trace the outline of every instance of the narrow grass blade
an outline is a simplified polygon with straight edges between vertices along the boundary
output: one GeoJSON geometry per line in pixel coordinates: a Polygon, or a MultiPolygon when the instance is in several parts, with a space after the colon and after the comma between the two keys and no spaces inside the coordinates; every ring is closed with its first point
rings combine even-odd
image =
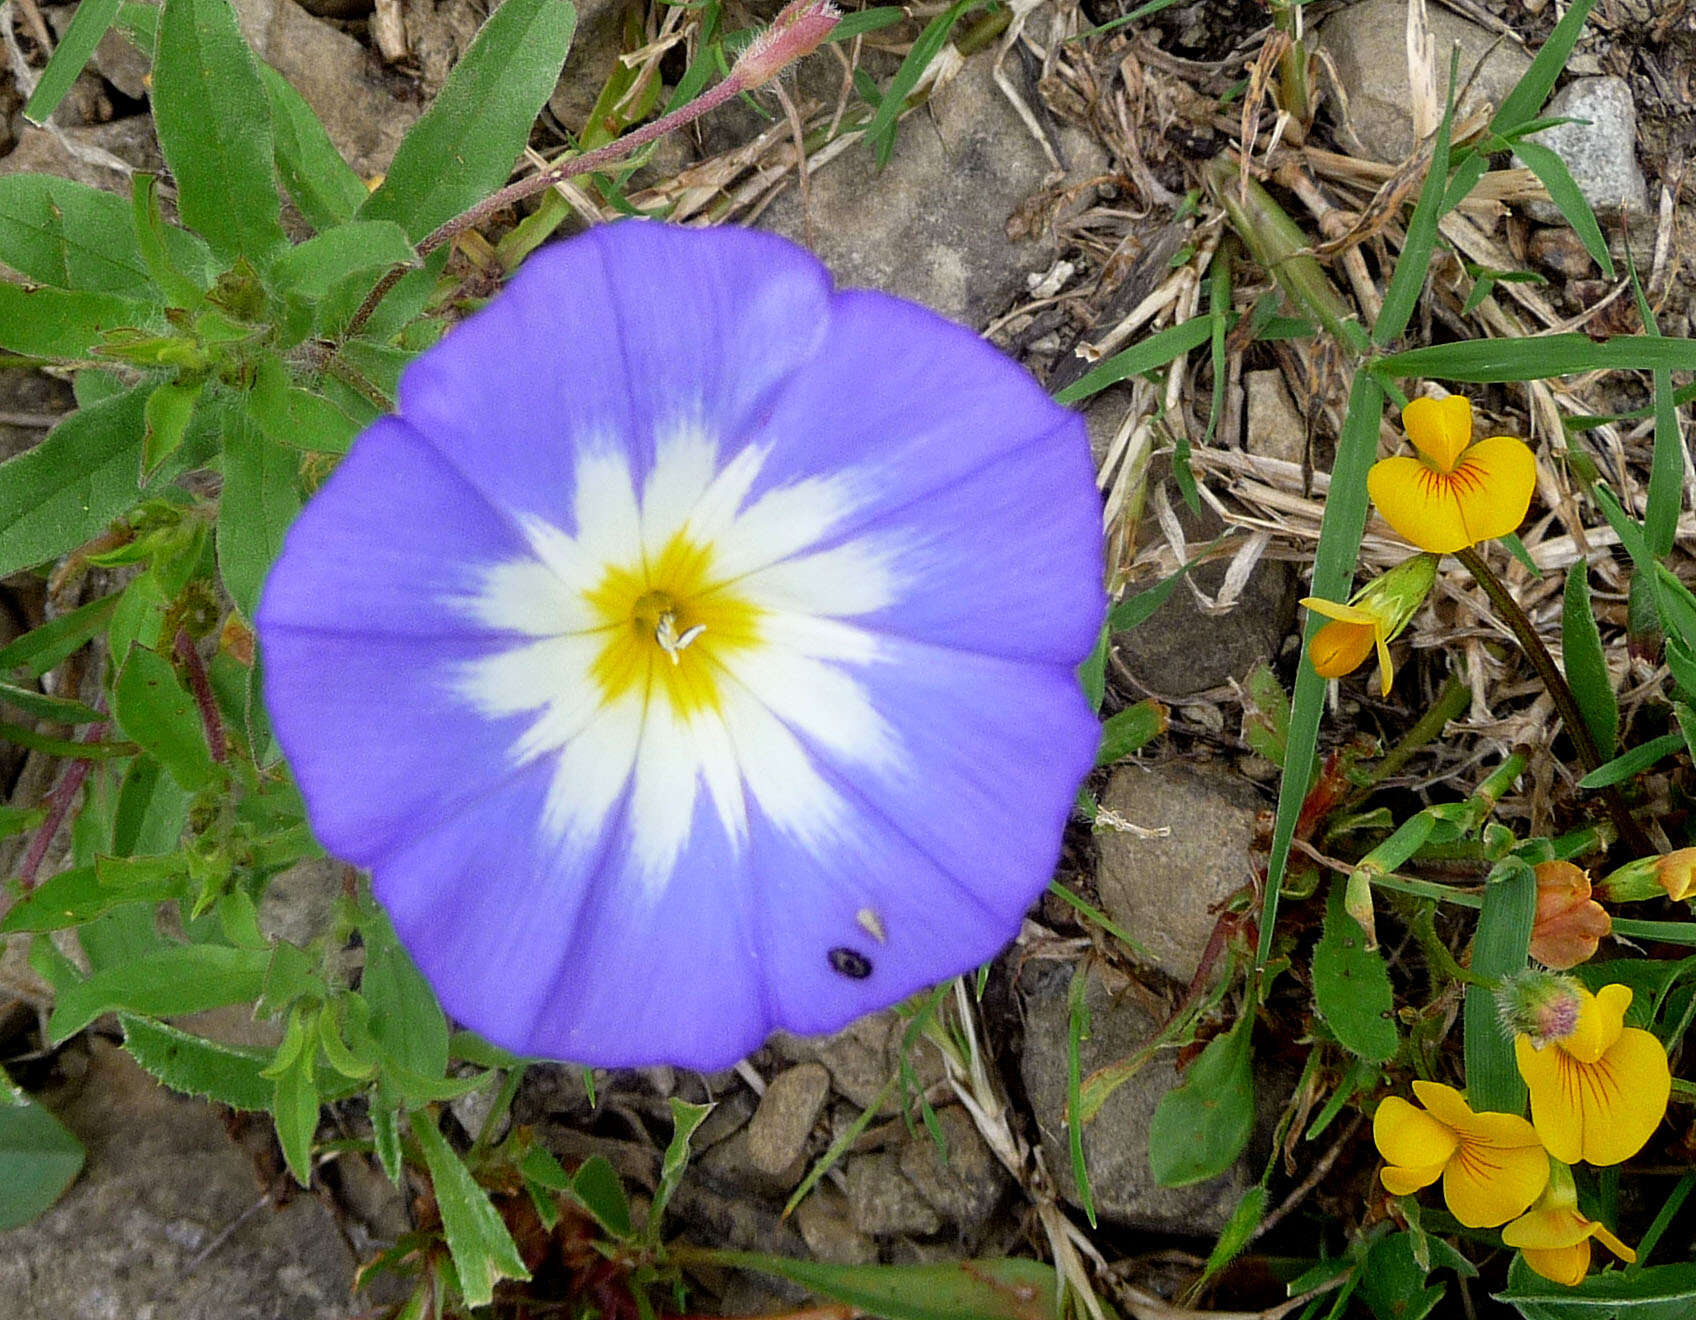
{"type": "Polygon", "coordinates": [[[1587,563],[1581,558],[1569,568],[1565,585],[1562,619],[1563,661],[1567,678],[1592,737],[1603,756],[1611,756],[1616,745],[1619,716],[1618,702],[1612,688],[1599,630],[1593,613],[1587,579],[1587,563]]]}
{"type": "MultiPolygon", "coordinates": [[[[1483,980],[1492,981],[1525,968],[1536,902],[1536,883],[1533,869],[1521,859],[1510,858],[1499,864],[1486,884],[1473,948],[1472,971],[1483,980]]],[[[1500,1025],[1492,990],[1475,984],[1466,991],[1464,1018],[1464,1050],[1468,1100],[1474,1109],[1520,1114],[1526,1103],[1526,1087],[1516,1068],[1511,1040],[1500,1025]]]]}
{"type": "Polygon", "coordinates": [[[1696,341],[1648,336],[1619,336],[1598,341],[1581,334],[1559,334],[1520,339],[1485,339],[1429,346],[1387,356],[1374,364],[1373,371],[1390,378],[1427,378],[1476,383],[1518,382],[1602,370],[1696,370],[1696,341]]]}
{"type": "MultiPolygon", "coordinates": [[[[1313,595],[1334,600],[1346,599],[1365,525],[1367,507],[1366,474],[1376,456],[1385,393],[1373,374],[1363,371],[1355,376],[1340,438],[1320,534],[1311,589],[1313,595]]],[[[1271,953],[1280,886],[1285,874],[1296,823],[1312,777],[1326,681],[1304,660],[1298,669],[1293,696],[1288,745],[1275,820],[1267,883],[1260,918],[1257,966],[1263,967],[1271,953]]],[[[1309,621],[1307,640],[1318,630],[1319,619],[1309,621]]]]}
{"type": "Polygon", "coordinates": [[[1400,258],[1397,262],[1371,335],[1373,343],[1381,349],[1396,340],[1406,328],[1420,297],[1438,235],[1438,226],[1446,198],[1458,57],[1458,49],[1451,55],[1448,100],[1438,129],[1427,173],[1408,227],[1400,258]]]}

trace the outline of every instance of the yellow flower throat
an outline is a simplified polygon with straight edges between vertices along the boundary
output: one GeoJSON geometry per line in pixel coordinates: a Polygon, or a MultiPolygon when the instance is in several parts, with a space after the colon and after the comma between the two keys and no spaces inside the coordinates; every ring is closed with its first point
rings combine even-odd
{"type": "Polygon", "coordinates": [[[605,639],[591,671],[606,705],[636,690],[645,703],[663,697],[677,715],[686,717],[701,710],[719,710],[726,663],[736,652],[758,645],[760,609],[741,597],[714,567],[714,548],[679,535],[674,535],[657,556],[633,566],[609,566],[599,584],[586,595],[605,639]]]}

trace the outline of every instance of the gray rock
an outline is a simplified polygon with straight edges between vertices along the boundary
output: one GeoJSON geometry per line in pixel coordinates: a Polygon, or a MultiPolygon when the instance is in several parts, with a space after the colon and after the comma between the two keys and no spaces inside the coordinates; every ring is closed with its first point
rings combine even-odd
{"type": "Polygon", "coordinates": [[[151,66],[149,59],[115,27],[106,32],[97,46],[91,64],[107,81],[132,100],[142,100],[148,95],[151,66]]]}
{"type": "MultiPolygon", "coordinates": [[[[1221,613],[1208,613],[1186,584],[1180,584],[1156,614],[1132,630],[1113,635],[1113,646],[1129,674],[1152,694],[1176,700],[1242,678],[1258,661],[1276,658],[1294,623],[1298,580],[1289,563],[1263,557],[1248,578],[1233,607],[1221,613]]],[[[1202,516],[1193,515],[1174,492],[1170,498],[1192,555],[1221,533],[1222,523],[1205,505],[1202,516]]],[[[1228,561],[1214,561],[1192,570],[1189,578],[1211,598],[1215,597],[1229,569],[1228,561]]],[[[1161,535],[1150,518],[1144,540],[1161,535]]]]}
{"type": "Polygon", "coordinates": [[[363,46],[351,36],[309,14],[292,0],[234,0],[241,27],[254,52],[284,75],[318,115],[339,152],[363,178],[384,173],[404,133],[422,112],[422,107],[396,98],[384,81],[386,76],[363,46]]]}
{"type": "Polygon", "coordinates": [[[744,1128],[706,1150],[693,1164],[705,1186],[725,1194],[756,1199],[776,1204],[782,1204],[805,1175],[807,1162],[798,1154],[784,1167],[769,1171],[755,1163],[750,1152],[748,1128],[744,1128]]]}
{"type": "Polygon", "coordinates": [[[928,1130],[920,1129],[899,1152],[899,1167],[924,1198],[948,1221],[958,1226],[967,1242],[975,1239],[996,1207],[1007,1184],[1007,1175],[964,1108],[952,1105],[937,1111],[937,1120],[943,1132],[947,1150],[946,1161],[928,1130]]]}
{"type": "Polygon", "coordinates": [[[1256,817],[1263,804],[1256,790],[1232,772],[1213,765],[1171,762],[1149,768],[1129,764],[1114,771],[1100,802],[1133,826],[1170,832],[1163,837],[1144,837],[1132,832],[1106,831],[1098,834],[1097,892],[1105,911],[1148,949],[1163,972],[1180,982],[1189,983],[1217,920],[1210,908],[1246,883],[1252,875],[1251,845],[1256,817]]]}
{"type": "Polygon", "coordinates": [[[229,1139],[214,1106],[174,1095],[154,1083],[120,1049],[95,1037],[88,1069],[78,1085],[49,1103],[89,1149],[84,1174],[56,1205],[35,1222],[6,1234],[0,1256],[0,1287],[9,1320],[139,1320],[341,1320],[354,1309],[350,1296],[353,1262],[328,1209],[311,1195],[297,1196],[280,1210],[265,1206],[250,1214],[261,1195],[251,1164],[229,1139]],[[237,1225],[228,1240],[207,1251],[230,1226],[237,1225]]]}
{"type": "Polygon", "coordinates": [[[853,1265],[877,1263],[878,1247],[871,1237],[857,1229],[851,1221],[846,1198],[829,1183],[820,1183],[795,1210],[794,1221],[813,1258],[829,1263],[853,1265]]]}
{"type": "MultiPolygon", "coordinates": [[[[1363,0],[1331,15],[1318,29],[1318,43],[1334,64],[1347,99],[1349,120],[1362,145],[1381,161],[1400,162],[1414,147],[1406,52],[1407,0],[1363,0]]],[[[1427,8],[1437,67],[1439,97],[1445,93],[1450,52],[1456,42],[1460,45],[1459,86],[1467,91],[1457,110],[1463,115],[1486,103],[1496,108],[1529,67],[1531,57],[1494,33],[1435,4],[1427,8]]]]}
{"type": "MultiPolygon", "coordinates": [[[[1171,1054],[1162,1052],[1115,1090],[1084,1130],[1082,1142],[1093,1201],[1100,1217],[1136,1228],[1209,1237],[1224,1227],[1237,1200],[1254,1179],[1251,1163],[1246,1157],[1216,1179],[1173,1190],[1155,1183],[1147,1155],[1152,1115],[1161,1098],[1179,1082],[1171,1054]]],[[[1017,982],[1025,1016],[1025,1045],[1020,1064],[1026,1089],[1041,1132],[1042,1153],[1054,1183],[1068,1201],[1078,1203],[1066,1131],[1068,988],[1072,968],[1057,962],[1030,962],[1017,982]]],[[[1093,1031],[1078,1047],[1083,1074],[1131,1054],[1152,1036],[1160,1026],[1124,989],[1122,977],[1109,984],[1101,971],[1091,967],[1084,995],[1093,1031]]]]}
{"type": "MultiPolygon", "coordinates": [[[[992,79],[989,56],[970,60],[957,77],[900,126],[892,158],[880,173],[870,146],[859,142],[812,174],[810,184],[811,239],[814,249],[844,287],[871,287],[916,300],[952,318],[977,327],[993,316],[1023,289],[1026,272],[1045,269],[1052,261],[1039,243],[1008,240],[1007,221],[1044,181],[1049,169],[1047,158],[992,79]]],[[[780,195],[757,223],[802,243],[808,236],[799,190],[792,188],[780,195]]]]}
{"type": "Polygon", "coordinates": [[[1297,464],[1303,462],[1306,445],[1306,423],[1291,397],[1279,369],[1246,372],[1244,376],[1245,416],[1244,448],[1249,454],[1297,464]]]}
{"type": "Polygon", "coordinates": [[[68,128],[25,126],[13,151],[0,160],[0,175],[19,173],[48,173],[127,195],[133,170],[162,171],[163,164],[148,116],[133,116],[98,125],[68,128]]]}
{"type": "Polygon", "coordinates": [[[747,1130],[747,1154],[751,1163],[765,1173],[778,1174],[792,1165],[803,1154],[809,1136],[830,1089],[830,1073],[821,1063],[803,1063],[785,1070],[769,1082],[747,1130]]]}
{"type": "MultiPolygon", "coordinates": [[[[1645,215],[1648,203],[1646,182],[1636,159],[1637,111],[1629,85],[1624,78],[1611,76],[1578,79],[1556,92],[1544,113],[1550,117],[1568,117],[1576,121],[1548,128],[1530,139],[1551,148],[1562,160],[1605,230],[1623,208],[1631,216],[1645,215]]],[[[1565,222],[1553,201],[1534,201],[1527,204],[1528,213],[1543,223],[1565,222]]]]}
{"type": "Polygon", "coordinates": [[[615,69],[623,48],[626,19],[639,9],[631,0],[585,0],[577,8],[577,23],[570,52],[557,85],[548,102],[548,109],[573,133],[581,133],[589,113],[615,69]]]}
{"type": "Polygon", "coordinates": [[[846,1195],[853,1224],[861,1232],[873,1235],[930,1235],[943,1228],[942,1218],[930,1202],[903,1172],[898,1155],[886,1151],[857,1155],[849,1161],[846,1174],[846,1195]]]}
{"type": "MultiPolygon", "coordinates": [[[[817,1061],[827,1067],[835,1090],[861,1109],[871,1106],[901,1065],[908,1022],[892,1009],[860,1018],[832,1036],[804,1037],[778,1032],[769,1041],[775,1055],[787,1062],[817,1061]]],[[[911,1085],[921,1092],[946,1078],[946,1066],[938,1050],[921,1036],[905,1054],[912,1071],[911,1085]]],[[[902,1088],[898,1083],[883,1100],[879,1113],[894,1113],[902,1102],[902,1088]]]]}

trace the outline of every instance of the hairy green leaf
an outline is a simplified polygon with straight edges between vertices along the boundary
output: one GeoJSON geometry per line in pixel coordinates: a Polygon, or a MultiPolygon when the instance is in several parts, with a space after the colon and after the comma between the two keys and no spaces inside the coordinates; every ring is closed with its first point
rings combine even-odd
{"type": "Polygon", "coordinates": [[[1315,1008],[1345,1048],[1358,1057],[1375,1064],[1388,1060],[1397,1049],[1398,1037],[1393,1018],[1394,996],[1383,956],[1368,948],[1364,930],[1345,908],[1346,881],[1339,877],[1331,886],[1321,939],[1314,952],[1312,968],[1315,1008]]]}
{"type": "Polygon", "coordinates": [[[217,555],[221,577],[232,598],[248,619],[254,616],[263,582],[302,503],[298,484],[299,454],[268,437],[253,418],[251,399],[247,411],[234,415],[225,437],[223,465],[224,483],[217,524],[217,555]]]}
{"type": "Polygon", "coordinates": [[[41,174],[18,174],[0,177],[0,259],[32,281],[68,290],[140,294],[151,288],[152,278],[136,242],[128,205],[114,194],[66,179],[41,174]]]}
{"type": "Polygon", "coordinates": [[[1247,1143],[1254,1119],[1254,1086],[1252,1072],[1252,1015],[1245,1015],[1229,1032],[1212,1040],[1190,1067],[1181,1084],[1162,1097],[1154,1113],[1149,1136],[1149,1160],[1156,1181],[1163,1187],[1182,1187],[1214,1177],[1229,1168],[1247,1143]]]}
{"type": "Polygon", "coordinates": [[[845,1265],[737,1251],[713,1251],[714,1263],[781,1277],[868,1314],[892,1320],[1060,1320],[1059,1291],[1053,1268],[1042,1262],[1021,1258],[970,1260],[918,1265],[845,1265]]]}
{"type": "Polygon", "coordinates": [[[317,116],[297,91],[273,68],[261,62],[259,70],[270,107],[276,167],[286,189],[309,224],[319,233],[350,220],[369,194],[363,182],[340,155],[317,116]]]}
{"type": "Polygon", "coordinates": [[[285,242],[275,177],[269,102],[252,54],[243,38],[230,0],[165,0],[159,21],[151,104],[161,149],[178,186],[178,208],[185,224],[203,237],[224,262],[245,255],[261,266],[285,242]]]}
{"type": "Polygon", "coordinates": [[[125,328],[155,328],[163,324],[157,305],[141,299],[106,292],[70,291],[46,286],[27,289],[0,279],[0,347],[25,356],[73,360],[90,359],[109,331],[125,328]]]}
{"type": "Polygon", "coordinates": [[[195,701],[178,680],[171,663],[157,653],[139,645],[132,647],[124,660],[112,690],[112,714],[125,734],[154,756],[186,792],[197,792],[211,783],[216,770],[207,747],[202,721],[195,701]]]}
{"type": "Polygon", "coordinates": [[[78,1139],[49,1112],[18,1089],[0,1071],[0,1231],[16,1228],[41,1215],[70,1185],[82,1168],[85,1153],[78,1139]]]}
{"type": "Polygon", "coordinates": [[[148,1016],[174,1016],[251,1000],[259,995],[269,957],[266,952],[213,945],[171,945],[98,971],[61,991],[48,1024],[50,1040],[56,1045],[83,1028],[102,1013],[121,1010],[148,1016]]]}
{"type": "Polygon", "coordinates": [[[502,1277],[524,1280],[530,1278],[507,1228],[486,1193],[445,1140],[429,1113],[415,1112],[409,1115],[411,1129],[421,1149],[442,1218],[443,1229],[466,1303],[471,1307],[486,1306],[492,1299],[494,1284],[502,1277]]]}
{"type": "Polygon", "coordinates": [[[256,1112],[270,1109],[274,1096],[273,1085],[260,1074],[272,1056],[271,1051],[228,1045],[203,1038],[167,1025],[123,1012],[118,1018],[125,1034],[125,1047],[145,1071],[173,1090],[202,1097],[237,1109],[256,1112]]]}

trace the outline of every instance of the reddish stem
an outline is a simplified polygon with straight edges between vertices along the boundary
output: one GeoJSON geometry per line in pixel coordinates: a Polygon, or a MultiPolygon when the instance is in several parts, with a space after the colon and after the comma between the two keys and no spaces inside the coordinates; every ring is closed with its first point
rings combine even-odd
{"type": "Polygon", "coordinates": [[[183,665],[203,724],[211,757],[215,762],[222,763],[227,757],[227,743],[221,718],[204,664],[192,640],[185,630],[179,629],[175,636],[173,646],[174,653],[183,665]]]}
{"type": "MultiPolygon", "coordinates": [[[[26,891],[34,887],[37,875],[52,841],[62,825],[92,766],[91,759],[72,760],[59,781],[42,799],[49,812],[33,837],[21,864],[19,874],[22,886],[26,891]]],[[[91,743],[99,741],[108,726],[102,721],[89,727],[81,741],[91,743]]]]}

